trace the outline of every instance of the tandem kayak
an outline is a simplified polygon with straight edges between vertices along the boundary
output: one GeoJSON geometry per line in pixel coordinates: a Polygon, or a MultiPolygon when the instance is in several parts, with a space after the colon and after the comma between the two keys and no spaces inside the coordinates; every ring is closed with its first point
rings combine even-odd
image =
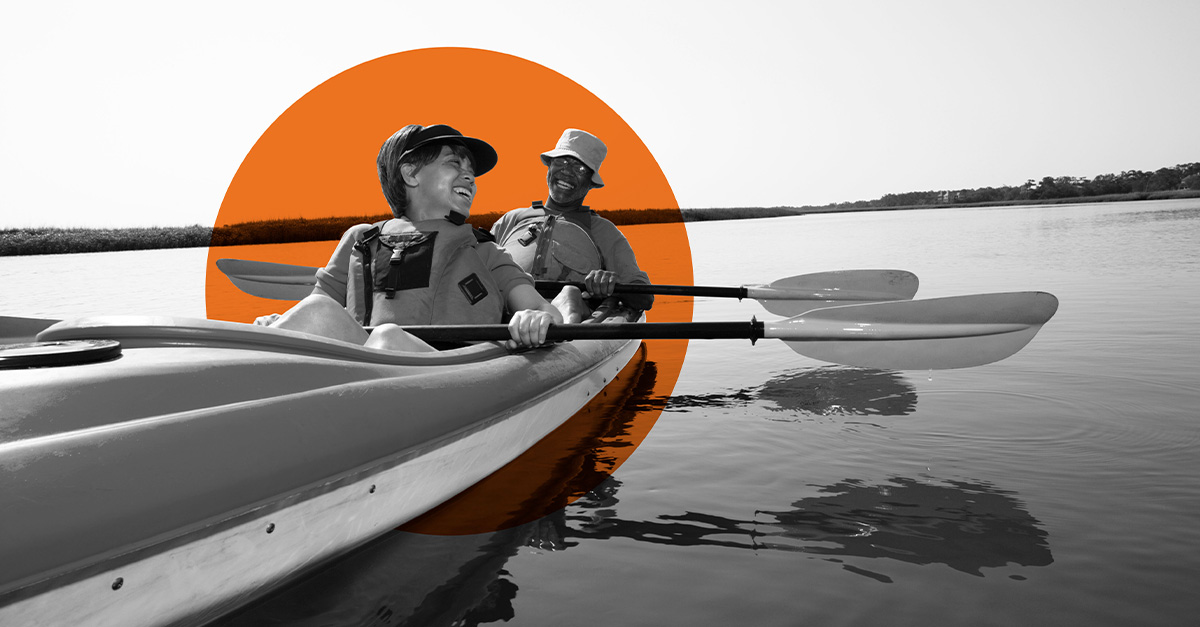
{"type": "MultiPolygon", "coordinates": [[[[621,339],[576,341],[515,353],[489,342],[430,353],[404,353],[371,349],[298,333],[228,322],[160,317],[108,317],[59,322],[37,333],[34,356],[0,359],[0,467],[0,625],[93,625],[203,624],[426,512],[488,476],[538,442],[601,392],[638,352],[639,340],[621,339]]],[[[0,336],[18,337],[23,329],[0,331],[0,336]]]]}

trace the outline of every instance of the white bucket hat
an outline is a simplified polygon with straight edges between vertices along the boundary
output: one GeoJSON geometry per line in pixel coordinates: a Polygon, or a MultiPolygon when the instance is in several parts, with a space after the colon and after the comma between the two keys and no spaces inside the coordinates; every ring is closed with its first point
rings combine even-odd
{"type": "Polygon", "coordinates": [[[577,158],[592,170],[592,175],[591,179],[595,187],[603,187],[604,183],[599,173],[600,166],[607,154],[607,146],[595,136],[585,131],[577,129],[567,129],[563,133],[554,149],[541,154],[541,160],[547,167],[553,158],[561,156],[571,156],[577,158]]]}

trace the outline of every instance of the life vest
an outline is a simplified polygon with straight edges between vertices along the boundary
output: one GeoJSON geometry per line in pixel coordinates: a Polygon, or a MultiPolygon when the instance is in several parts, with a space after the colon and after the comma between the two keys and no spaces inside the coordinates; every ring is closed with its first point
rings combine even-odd
{"type": "Polygon", "coordinates": [[[479,242],[491,238],[468,225],[445,220],[426,220],[414,224],[404,218],[379,222],[364,230],[356,239],[350,261],[346,300],[348,312],[364,326],[392,323],[403,325],[446,324],[493,324],[502,322],[504,302],[498,285],[476,249],[479,242]]]}
{"type": "Polygon", "coordinates": [[[536,201],[530,208],[517,210],[513,220],[514,225],[499,244],[512,256],[519,266],[538,280],[581,282],[591,270],[603,269],[603,261],[597,246],[584,228],[566,219],[547,212],[540,201],[536,201]]]}

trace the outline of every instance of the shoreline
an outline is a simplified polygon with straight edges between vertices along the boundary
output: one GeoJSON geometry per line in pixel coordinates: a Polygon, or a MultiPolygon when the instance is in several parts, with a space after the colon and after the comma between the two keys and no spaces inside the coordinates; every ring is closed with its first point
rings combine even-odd
{"type": "MultiPolygon", "coordinates": [[[[183,248],[337,240],[346,229],[355,224],[376,222],[390,216],[352,216],[320,219],[295,219],[245,223],[218,227],[195,225],[180,227],[139,227],[106,229],[84,228],[28,228],[0,229],[0,257],[176,248],[183,248]]],[[[1027,200],[993,201],[970,203],[942,203],[888,206],[879,205],[857,206],[847,203],[819,206],[743,207],[675,209],[631,209],[598,211],[619,226],[679,221],[690,222],[796,216],[810,214],[897,211],[927,209],[1020,207],[1200,198],[1200,190],[1171,190],[1151,192],[1136,192],[1096,196],[1044,199],[1033,202],[1027,200]]],[[[488,227],[502,214],[484,213],[473,217],[468,221],[478,227],[488,227]]]]}

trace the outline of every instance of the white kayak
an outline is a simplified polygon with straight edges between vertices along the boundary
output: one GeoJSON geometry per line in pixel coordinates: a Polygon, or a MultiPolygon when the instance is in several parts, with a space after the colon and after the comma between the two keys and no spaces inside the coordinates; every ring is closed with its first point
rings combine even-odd
{"type": "MultiPolygon", "coordinates": [[[[36,344],[0,346],[0,591],[0,625],[173,625],[205,623],[430,510],[511,461],[574,414],[616,377],[638,350],[638,339],[576,340],[516,354],[489,342],[432,353],[402,353],[369,349],[297,333],[227,322],[175,318],[121,317],[64,321],[38,333],[36,344]]],[[[40,328],[35,322],[14,323],[0,333],[9,340],[40,328]]]]}

